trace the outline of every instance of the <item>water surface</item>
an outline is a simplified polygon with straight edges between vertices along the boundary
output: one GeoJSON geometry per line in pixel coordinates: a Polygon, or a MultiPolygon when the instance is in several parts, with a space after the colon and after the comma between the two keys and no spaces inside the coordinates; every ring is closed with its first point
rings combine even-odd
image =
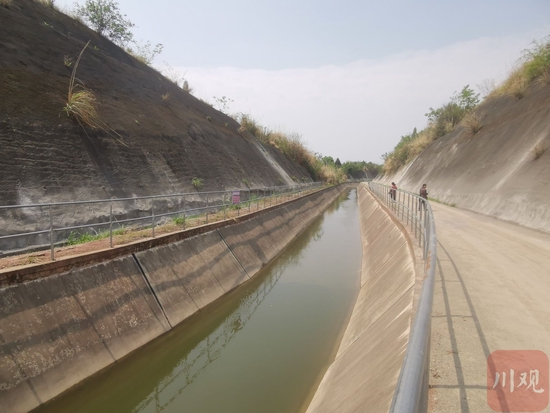
{"type": "Polygon", "coordinates": [[[167,334],[157,339],[65,394],[36,410],[42,413],[152,412],[179,413],[298,413],[306,407],[322,376],[333,359],[358,292],[361,254],[356,191],[350,191],[339,198],[253,279],[220,299],[167,334]]]}

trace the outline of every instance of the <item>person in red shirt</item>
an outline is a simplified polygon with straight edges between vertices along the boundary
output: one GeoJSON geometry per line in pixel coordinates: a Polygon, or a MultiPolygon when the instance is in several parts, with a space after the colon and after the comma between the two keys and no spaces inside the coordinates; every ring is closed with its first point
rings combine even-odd
{"type": "Polygon", "coordinates": [[[396,200],[396,196],[397,190],[398,189],[395,183],[393,182],[392,182],[390,191],[389,192],[390,196],[394,201],[396,200]]]}

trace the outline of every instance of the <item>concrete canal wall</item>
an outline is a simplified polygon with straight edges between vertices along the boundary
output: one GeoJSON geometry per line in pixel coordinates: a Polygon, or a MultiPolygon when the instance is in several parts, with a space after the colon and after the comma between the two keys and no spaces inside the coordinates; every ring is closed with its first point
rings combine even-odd
{"type": "Polygon", "coordinates": [[[339,186],[320,191],[302,198],[244,216],[225,224],[218,223],[152,240],[48,264],[44,266],[1,272],[0,277],[0,412],[26,412],[57,395],[159,336],[229,291],[252,277],[273,258],[347,187],[339,186]]]}
{"type": "Polygon", "coordinates": [[[372,413],[385,413],[389,411],[408,341],[415,290],[415,258],[410,239],[401,224],[394,220],[386,209],[380,205],[368,191],[365,183],[358,186],[358,196],[363,254],[360,292],[335,360],[328,369],[306,413],[343,413],[365,411],[372,413]]]}

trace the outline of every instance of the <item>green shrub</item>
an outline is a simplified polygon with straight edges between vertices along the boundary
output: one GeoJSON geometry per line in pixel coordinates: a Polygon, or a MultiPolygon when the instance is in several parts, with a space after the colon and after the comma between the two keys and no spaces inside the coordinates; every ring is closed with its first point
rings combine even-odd
{"type": "Polygon", "coordinates": [[[172,219],[173,223],[177,225],[182,225],[184,224],[186,219],[185,216],[177,216],[173,218],[172,219]]]}
{"type": "Polygon", "coordinates": [[[535,79],[550,71],[550,36],[540,41],[534,41],[531,49],[524,50],[522,58],[524,62],[523,66],[523,70],[525,77],[528,82],[531,82],[535,79]]]}
{"type": "Polygon", "coordinates": [[[540,78],[543,82],[550,78],[550,36],[549,36],[540,41],[533,41],[533,46],[529,49],[524,50],[521,57],[518,62],[516,67],[512,70],[505,81],[499,86],[486,98],[493,98],[505,95],[510,95],[520,99],[523,97],[529,84],[540,78]]]}
{"type": "Polygon", "coordinates": [[[197,190],[202,188],[204,185],[204,180],[200,178],[194,177],[192,180],[192,186],[196,188],[197,190]]]}

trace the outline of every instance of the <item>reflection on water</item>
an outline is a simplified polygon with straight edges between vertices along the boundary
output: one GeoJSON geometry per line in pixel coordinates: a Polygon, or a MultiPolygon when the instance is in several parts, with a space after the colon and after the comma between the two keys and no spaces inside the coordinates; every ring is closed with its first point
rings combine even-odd
{"type": "Polygon", "coordinates": [[[254,278],[169,332],[60,398],[39,408],[37,412],[117,412],[270,413],[299,412],[332,359],[358,290],[360,261],[360,244],[355,191],[340,197],[275,259],[254,278]]]}
{"type": "Polygon", "coordinates": [[[148,407],[155,406],[153,411],[158,412],[164,411],[165,407],[173,402],[208,366],[220,356],[223,350],[237,333],[241,330],[273,288],[283,273],[286,265],[283,265],[270,272],[258,287],[248,295],[241,299],[238,308],[227,317],[220,325],[185,356],[177,366],[156,386],[154,391],[134,409],[135,412],[152,411],[148,407]],[[171,395],[162,405],[159,401],[163,392],[168,389],[171,395]],[[179,383],[179,389],[173,396],[170,387],[176,379],[179,383]]]}

